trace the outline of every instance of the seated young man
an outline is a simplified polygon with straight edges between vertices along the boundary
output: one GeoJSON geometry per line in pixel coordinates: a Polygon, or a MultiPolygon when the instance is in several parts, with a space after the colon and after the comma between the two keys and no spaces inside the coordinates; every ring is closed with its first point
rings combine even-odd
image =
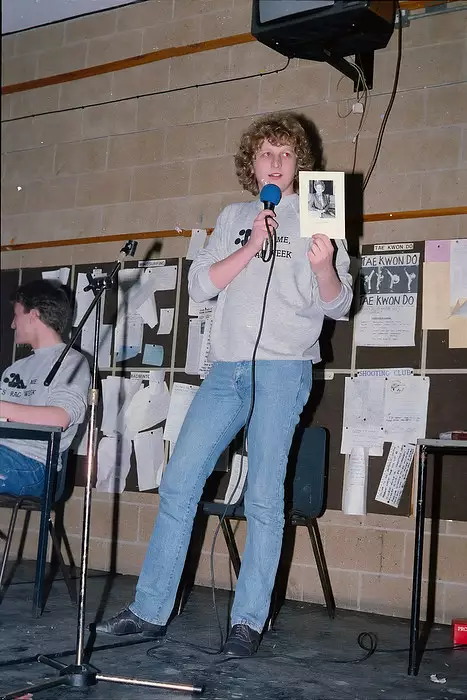
{"type": "MultiPolygon", "coordinates": [[[[33,351],[31,355],[15,362],[2,373],[0,388],[0,418],[22,423],[58,426],[63,428],[59,452],[65,451],[70,445],[79,425],[85,417],[90,379],[89,365],[85,357],[76,350],[71,349],[50,385],[45,387],[44,381],[65,346],[61,337],[71,319],[72,310],[66,291],[59,285],[49,280],[37,280],[19,287],[13,298],[14,318],[11,326],[16,332],[16,343],[30,345],[33,351]]],[[[43,441],[9,439],[3,439],[0,432],[0,493],[37,496],[42,495],[47,454],[47,443],[43,441]]]]}

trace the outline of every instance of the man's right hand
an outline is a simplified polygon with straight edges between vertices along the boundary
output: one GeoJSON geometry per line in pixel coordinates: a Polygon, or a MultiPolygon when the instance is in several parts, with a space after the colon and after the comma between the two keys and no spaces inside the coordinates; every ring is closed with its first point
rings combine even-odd
{"type": "Polygon", "coordinates": [[[275,213],[270,210],[266,209],[258,214],[254,221],[250,238],[246,245],[256,253],[262,248],[264,242],[268,237],[268,232],[266,224],[266,217],[268,217],[268,224],[272,233],[277,229],[278,223],[275,217],[275,213]]]}

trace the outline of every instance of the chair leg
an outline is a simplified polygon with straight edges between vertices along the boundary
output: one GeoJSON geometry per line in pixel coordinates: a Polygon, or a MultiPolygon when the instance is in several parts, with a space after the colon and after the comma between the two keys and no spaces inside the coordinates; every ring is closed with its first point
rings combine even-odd
{"type": "Polygon", "coordinates": [[[75,604],[77,604],[77,599],[75,587],[73,585],[69,573],[68,568],[65,563],[62,555],[59,541],[57,537],[54,525],[51,519],[49,521],[49,530],[55,552],[58,559],[60,568],[63,574],[71,600],[75,604]]]}
{"type": "Polygon", "coordinates": [[[1,566],[0,575],[0,589],[1,589],[9,553],[13,537],[14,528],[15,526],[18,513],[21,503],[19,500],[13,507],[9,525],[4,548],[1,566]]]}
{"type": "Polygon", "coordinates": [[[312,519],[306,523],[312,545],[324,596],[329,617],[332,619],[335,615],[335,602],[323,547],[318,524],[316,519],[312,519]]]}
{"type": "Polygon", "coordinates": [[[234,570],[235,574],[238,580],[240,571],[241,561],[236,544],[234,534],[228,518],[223,519],[220,517],[221,528],[223,533],[229,554],[234,570]]]}

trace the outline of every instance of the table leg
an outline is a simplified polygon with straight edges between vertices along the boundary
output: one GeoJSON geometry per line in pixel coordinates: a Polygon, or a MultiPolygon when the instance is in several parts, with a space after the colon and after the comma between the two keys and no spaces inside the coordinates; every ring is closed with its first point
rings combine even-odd
{"type": "Polygon", "coordinates": [[[418,470],[417,498],[416,515],[416,523],[414,547],[413,579],[412,586],[412,599],[410,629],[410,641],[408,675],[417,675],[418,671],[418,650],[419,634],[421,591],[423,556],[424,524],[425,516],[425,502],[427,455],[427,448],[421,444],[419,449],[418,470]]]}
{"type": "Polygon", "coordinates": [[[53,491],[59,455],[60,440],[61,436],[59,432],[52,432],[50,436],[48,443],[47,459],[45,469],[45,479],[39,531],[36,568],[33,599],[32,613],[34,617],[38,617],[42,614],[43,596],[43,585],[45,576],[48,536],[48,526],[53,499],[53,491]]]}

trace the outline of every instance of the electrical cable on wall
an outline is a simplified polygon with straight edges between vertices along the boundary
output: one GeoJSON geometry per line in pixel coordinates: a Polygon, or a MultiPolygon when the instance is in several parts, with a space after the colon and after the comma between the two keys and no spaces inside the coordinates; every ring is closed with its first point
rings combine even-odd
{"type": "Polygon", "coordinates": [[[225,79],[220,79],[215,81],[171,88],[165,90],[150,92],[139,95],[134,95],[113,100],[104,101],[71,107],[20,116],[2,120],[2,123],[11,123],[33,118],[66,113],[96,107],[118,104],[132,100],[174,93],[186,90],[195,89],[229,83],[281,73],[287,69],[290,63],[291,58],[288,58],[284,66],[278,69],[225,79]]]}
{"type": "Polygon", "coordinates": [[[398,19],[398,42],[396,66],[392,90],[389,102],[385,112],[383,118],[378,134],[375,150],[367,172],[364,178],[363,185],[363,190],[365,190],[367,186],[376,165],[382,143],[384,133],[389,116],[392,109],[397,92],[402,56],[402,14],[399,2],[396,0],[398,19]]]}

